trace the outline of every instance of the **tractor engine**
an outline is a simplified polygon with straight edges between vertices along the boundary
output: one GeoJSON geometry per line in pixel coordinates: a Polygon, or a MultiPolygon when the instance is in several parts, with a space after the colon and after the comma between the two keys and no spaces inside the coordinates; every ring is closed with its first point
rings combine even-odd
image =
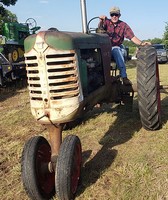
{"type": "Polygon", "coordinates": [[[109,37],[104,34],[89,34],[64,32],[50,30],[46,31],[42,31],[37,34],[32,35],[26,38],[24,46],[25,46],[25,58],[28,81],[28,84],[30,96],[31,110],[34,117],[42,124],[63,123],[74,120],[77,117],[90,106],[94,106],[99,101],[103,100],[108,94],[107,86],[109,83],[109,78],[111,57],[110,52],[110,44],[109,37]]]}

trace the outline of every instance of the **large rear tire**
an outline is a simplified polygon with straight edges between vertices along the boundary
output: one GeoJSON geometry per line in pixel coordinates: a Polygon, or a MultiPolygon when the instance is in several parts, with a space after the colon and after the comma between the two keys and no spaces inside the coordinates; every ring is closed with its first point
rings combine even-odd
{"type": "Polygon", "coordinates": [[[78,137],[74,135],[70,135],[66,137],[61,145],[59,152],[59,153],[56,166],[56,174],[55,178],[56,192],[60,200],[72,200],[74,199],[77,188],[79,182],[81,169],[82,157],[81,143],[78,137]]]}
{"type": "Polygon", "coordinates": [[[149,46],[144,46],[139,49],[137,56],[138,61],[137,64],[137,81],[138,99],[139,109],[142,126],[147,130],[156,130],[160,128],[161,126],[161,104],[160,99],[159,78],[159,73],[157,60],[156,51],[153,47],[149,46]]]}
{"type": "Polygon", "coordinates": [[[47,200],[52,198],[55,194],[55,173],[50,173],[48,169],[48,163],[50,162],[51,156],[51,150],[50,146],[48,142],[44,137],[40,136],[36,136],[28,140],[24,147],[23,154],[22,152],[21,168],[21,172],[23,184],[26,191],[28,195],[32,200],[36,200],[38,199],[43,200],[47,200]]]}

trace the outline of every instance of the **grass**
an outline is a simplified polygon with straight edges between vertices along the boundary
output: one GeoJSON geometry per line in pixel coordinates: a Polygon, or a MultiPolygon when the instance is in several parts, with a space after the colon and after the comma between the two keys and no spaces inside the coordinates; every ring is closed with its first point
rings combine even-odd
{"type": "MultiPolygon", "coordinates": [[[[70,134],[75,134],[79,136],[82,144],[83,156],[82,179],[78,189],[76,200],[168,200],[168,155],[167,151],[168,141],[168,98],[166,90],[161,94],[162,104],[162,120],[163,124],[162,129],[153,132],[144,130],[141,126],[138,110],[137,96],[135,95],[132,112],[126,112],[123,106],[109,105],[104,105],[100,108],[95,108],[86,115],[82,123],[71,130],[67,130],[63,131],[63,136],[70,134]]],[[[44,126],[36,123],[31,114],[29,102],[28,90],[25,88],[23,89],[13,90],[9,92],[1,91],[0,102],[0,132],[1,136],[0,141],[0,200],[26,200],[28,198],[23,188],[20,176],[20,160],[23,147],[26,140],[31,137],[40,134],[48,139],[48,134],[44,126]]],[[[164,64],[159,66],[161,80],[161,84],[168,84],[168,65],[164,64]]],[[[135,68],[131,67],[127,69],[129,77],[133,82],[136,81],[135,68]]]]}

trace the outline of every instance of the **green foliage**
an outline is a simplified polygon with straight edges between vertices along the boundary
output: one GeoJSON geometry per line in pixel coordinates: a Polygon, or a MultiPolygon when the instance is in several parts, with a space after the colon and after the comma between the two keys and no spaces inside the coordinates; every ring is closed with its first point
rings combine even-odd
{"type": "Polygon", "coordinates": [[[136,46],[137,47],[133,42],[128,40],[124,40],[123,44],[127,47],[129,48],[129,55],[134,55],[136,50],[136,46]]]}
{"type": "Polygon", "coordinates": [[[128,40],[124,40],[123,44],[126,46],[131,47],[136,47],[136,46],[133,42],[128,40]]]}
{"type": "Polygon", "coordinates": [[[155,38],[151,40],[150,40],[152,44],[161,44],[163,41],[164,40],[159,38],[155,38]]]}
{"type": "Polygon", "coordinates": [[[15,5],[17,1],[18,0],[0,0],[0,3],[4,4],[6,6],[15,5]]]}
{"type": "Polygon", "coordinates": [[[166,22],[165,30],[164,35],[164,43],[167,49],[168,49],[168,22],[166,22]]]}
{"type": "MultiPolygon", "coordinates": [[[[124,40],[123,44],[128,47],[129,47],[129,53],[130,55],[134,55],[136,51],[137,47],[138,46],[131,41],[129,40],[124,40]]],[[[159,38],[155,38],[153,39],[149,39],[144,41],[149,41],[153,44],[159,44],[163,43],[168,45],[168,39],[168,38],[167,39],[167,40],[166,40],[159,38]]],[[[167,32],[167,38],[168,37],[168,33],[167,32]]]]}
{"type": "Polygon", "coordinates": [[[14,4],[18,1],[16,0],[0,0],[0,13],[1,17],[3,17],[7,15],[7,11],[9,11],[3,7],[5,6],[16,5],[14,4]]]}
{"type": "Polygon", "coordinates": [[[3,0],[0,0],[1,4],[0,5],[0,34],[2,34],[2,26],[4,22],[17,22],[17,17],[16,15],[12,13],[8,10],[3,7],[3,3],[5,6],[14,5],[15,5],[15,4],[17,0],[5,0],[7,1],[3,0]]]}
{"type": "Polygon", "coordinates": [[[129,47],[129,54],[131,55],[135,55],[136,53],[136,51],[137,47],[129,47]]]}
{"type": "Polygon", "coordinates": [[[9,11],[10,10],[6,10],[4,15],[1,15],[0,13],[0,34],[2,34],[2,27],[3,23],[8,22],[17,22],[17,16],[9,11]]]}
{"type": "MultiPolygon", "coordinates": [[[[166,22],[165,29],[165,31],[163,35],[163,38],[159,38],[149,39],[145,41],[149,41],[153,44],[165,44],[165,45],[168,50],[168,22],[166,22]]],[[[131,55],[134,54],[135,50],[136,50],[136,46],[132,41],[126,40],[122,43],[126,46],[129,47],[129,51],[131,55]]]]}

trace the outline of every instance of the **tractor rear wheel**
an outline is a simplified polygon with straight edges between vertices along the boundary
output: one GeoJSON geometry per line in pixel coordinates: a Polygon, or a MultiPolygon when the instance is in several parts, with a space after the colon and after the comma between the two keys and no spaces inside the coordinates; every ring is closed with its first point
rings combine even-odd
{"type": "Polygon", "coordinates": [[[160,99],[159,78],[159,73],[157,59],[156,55],[156,51],[153,47],[149,46],[144,46],[139,49],[137,56],[138,61],[137,64],[137,81],[138,99],[139,109],[142,126],[147,130],[156,130],[160,128],[161,124],[161,104],[160,99]]]}
{"type": "Polygon", "coordinates": [[[21,168],[21,172],[23,184],[26,191],[29,197],[33,200],[37,199],[46,200],[50,199],[54,196],[55,192],[55,173],[50,173],[48,169],[48,163],[50,162],[51,156],[51,150],[50,146],[48,142],[44,137],[40,136],[36,136],[28,140],[24,147],[23,154],[22,152],[21,168]]]}
{"type": "Polygon", "coordinates": [[[74,199],[77,188],[79,181],[81,169],[82,156],[81,143],[78,137],[74,135],[68,135],[64,140],[61,145],[59,152],[58,159],[57,157],[56,171],[55,182],[56,192],[60,200],[72,200],[74,199]]]}
{"type": "Polygon", "coordinates": [[[14,63],[19,62],[19,53],[17,48],[15,47],[11,47],[13,48],[9,47],[10,49],[9,48],[8,59],[10,63],[14,63]]]}

